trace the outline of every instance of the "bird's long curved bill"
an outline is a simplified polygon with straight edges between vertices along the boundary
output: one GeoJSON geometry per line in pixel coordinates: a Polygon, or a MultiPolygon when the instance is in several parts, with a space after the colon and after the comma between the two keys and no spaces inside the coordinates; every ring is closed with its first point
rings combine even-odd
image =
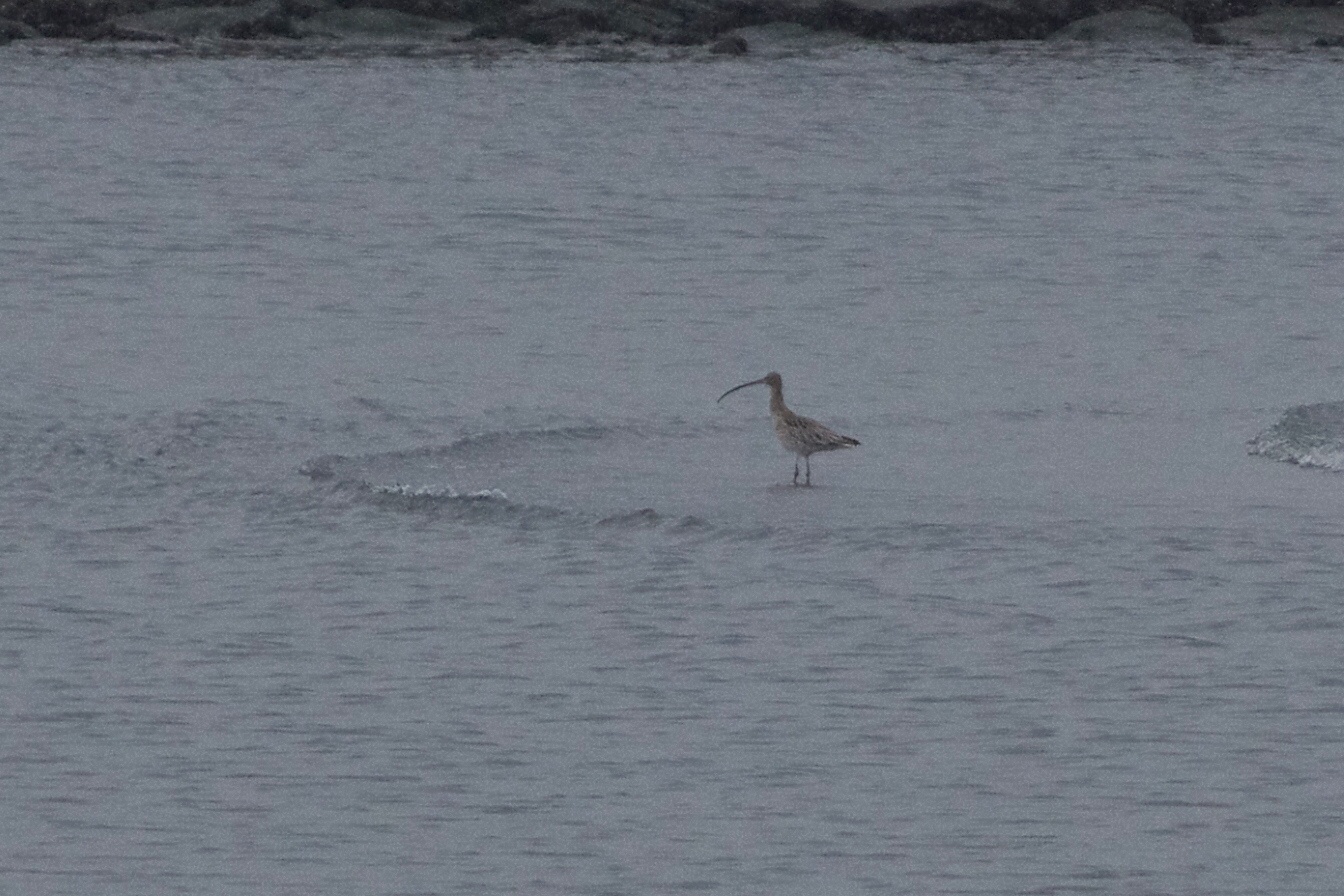
{"type": "Polygon", "coordinates": [[[721,401],[730,394],[744,388],[751,386],[765,383],[764,378],[741,384],[730,389],[720,396],[716,403],[721,401]]]}

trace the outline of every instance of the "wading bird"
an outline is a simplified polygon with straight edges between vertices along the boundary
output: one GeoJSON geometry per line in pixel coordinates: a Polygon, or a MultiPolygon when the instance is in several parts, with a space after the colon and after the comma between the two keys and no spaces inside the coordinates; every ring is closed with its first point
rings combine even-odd
{"type": "Polygon", "coordinates": [[[776,434],[781,444],[795,456],[794,485],[798,485],[799,468],[797,458],[803,458],[806,468],[805,485],[810,486],[810,456],[815,453],[857,446],[861,444],[857,440],[837,433],[815,420],[796,414],[785,405],[782,392],[782,378],[779,373],[771,372],[764,377],[732,388],[719,397],[719,401],[736,391],[754,385],[768,385],[771,391],[770,408],[776,434]]]}

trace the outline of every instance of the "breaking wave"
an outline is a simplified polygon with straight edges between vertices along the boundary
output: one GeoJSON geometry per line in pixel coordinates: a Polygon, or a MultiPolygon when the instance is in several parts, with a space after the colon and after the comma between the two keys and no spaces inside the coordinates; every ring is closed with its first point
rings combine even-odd
{"type": "Polygon", "coordinates": [[[315,481],[394,509],[446,511],[473,519],[512,519],[568,521],[565,525],[592,523],[611,529],[649,529],[677,523],[640,504],[621,506],[629,496],[591,487],[594,479],[610,478],[612,470],[628,469],[623,460],[626,453],[643,454],[649,440],[692,435],[684,423],[661,421],[658,427],[636,422],[614,425],[587,423],[491,430],[470,433],[445,444],[353,455],[331,454],[314,457],[302,463],[297,471],[315,481]]]}
{"type": "Polygon", "coordinates": [[[508,501],[508,496],[499,489],[482,489],[461,494],[450,486],[419,486],[415,487],[403,485],[379,485],[370,487],[376,493],[416,499],[455,499],[508,501]]]}
{"type": "Polygon", "coordinates": [[[420,471],[423,475],[415,476],[414,462],[423,452],[376,454],[358,456],[326,455],[308,460],[299,466],[299,472],[315,481],[325,481],[340,486],[362,489],[374,494],[424,501],[449,500],[487,500],[508,501],[508,495],[498,488],[484,488],[462,491],[436,474],[441,471],[429,468],[420,471]],[[402,474],[412,474],[408,479],[402,474]]]}
{"type": "Polygon", "coordinates": [[[1290,407],[1277,423],[1258,434],[1248,442],[1248,453],[1302,466],[1344,472],[1344,401],[1290,407]]]}
{"type": "Polygon", "coordinates": [[[485,431],[464,436],[447,446],[435,449],[423,449],[431,452],[462,456],[475,454],[532,449],[568,450],[587,447],[619,431],[615,428],[596,424],[559,427],[541,427],[510,430],[485,431]]]}
{"type": "Polygon", "coordinates": [[[446,445],[426,446],[398,451],[349,456],[336,454],[320,456],[301,463],[298,471],[315,480],[333,480],[338,484],[363,486],[375,491],[408,497],[445,498],[478,497],[499,498],[504,492],[490,485],[462,492],[452,483],[463,477],[474,477],[507,468],[527,455],[563,454],[578,450],[591,451],[594,444],[616,431],[605,426],[585,425],[487,431],[466,435],[446,445]]]}

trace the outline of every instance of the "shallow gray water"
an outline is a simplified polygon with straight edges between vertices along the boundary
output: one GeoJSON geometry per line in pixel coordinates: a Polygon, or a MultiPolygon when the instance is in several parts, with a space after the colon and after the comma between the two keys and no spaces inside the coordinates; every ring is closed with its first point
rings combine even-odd
{"type": "Polygon", "coordinates": [[[1172,55],[1042,49],[837,49],[793,58],[619,65],[522,58],[495,63],[92,59],[0,51],[0,671],[0,890],[34,894],[945,893],[1303,894],[1336,892],[1344,865],[1343,478],[1247,454],[1273,443],[1285,461],[1341,435],[1340,413],[1302,410],[1344,398],[1340,284],[1344,269],[1344,89],[1338,53],[1259,56],[1211,47],[1172,55]],[[720,392],[778,369],[791,405],[863,440],[858,450],[814,457],[812,489],[790,488],[792,465],[771,436],[764,389],[720,392]]]}

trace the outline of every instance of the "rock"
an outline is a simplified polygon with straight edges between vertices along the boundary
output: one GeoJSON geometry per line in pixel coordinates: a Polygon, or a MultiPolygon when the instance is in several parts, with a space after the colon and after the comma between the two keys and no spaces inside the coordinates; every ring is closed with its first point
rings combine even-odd
{"type": "Polygon", "coordinates": [[[165,42],[173,40],[170,36],[159,32],[133,28],[121,25],[114,21],[108,21],[96,26],[83,34],[83,39],[90,41],[158,42],[165,42]]]}
{"type": "Polygon", "coordinates": [[[1172,14],[1153,9],[1116,10],[1087,17],[1072,22],[1050,35],[1050,40],[1071,40],[1108,43],[1141,43],[1158,42],[1193,43],[1194,35],[1191,26],[1172,14]]]}
{"type": "Polygon", "coordinates": [[[232,23],[221,28],[220,36],[227,39],[242,40],[253,40],[279,38],[297,39],[301,36],[295,26],[293,19],[278,9],[273,9],[256,18],[232,23]]]}
{"type": "Polygon", "coordinates": [[[842,32],[823,30],[790,23],[774,23],[737,29],[733,33],[742,37],[753,55],[795,55],[855,42],[859,39],[842,32]]]}
{"type": "Polygon", "coordinates": [[[81,0],[15,0],[0,7],[0,17],[15,20],[32,29],[41,37],[63,38],[80,37],[107,19],[110,4],[99,2],[85,2],[81,0]]]}
{"type": "Polygon", "coordinates": [[[333,8],[318,13],[299,24],[299,30],[303,35],[345,39],[381,39],[411,41],[458,40],[466,37],[472,28],[471,23],[446,21],[386,8],[333,8]]]}
{"type": "Polygon", "coordinates": [[[121,27],[134,30],[154,31],[185,40],[203,37],[218,37],[222,30],[237,23],[254,19],[264,14],[272,5],[263,2],[242,6],[227,7],[223,6],[164,6],[144,12],[117,17],[114,22],[121,27]]]}
{"type": "Polygon", "coordinates": [[[221,37],[246,40],[285,38],[293,39],[303,36],[297,23],[316,13],[319,7],[288,2],[278,4],[269,0],[260,0],[246,5],[182,6],[165,6],[139,13],[117,16],[111,20],[114,25],[129,32],[156,33],[180,40],[221,37]]]}
{"type": "Polygon", "coordinates": [[[604,4],[582,0],[540,0],[536,2],[501,10],[475,32],[475,36],[490,37],[514,37],[533,44],[552,45],[578,42],[598,34],[612,33],[618,30],[612,20],[611,10],[604,4]]]}
{"type": "Polygon", "coordinates": [[[429,42],[506,38],[540,45],[629,47],[633,41],[649,45],[699,45],[719,54],[794,52],[851,39],[948,43],[1045,39],[1114,42],[1216,42],[1299,47],[1344,45],[1344,7],[1278,7],[1273,0],[1147,0],[1148,6],[1134,8],[1131,0],[254,0],[0,0],[0,42],[31,36],[137,41],[167,37],[189,46],[202,39],[216,52],[218,37],[258,41],[317,39],[327,46],[343,40],[429,42]]]}
{"type": "Polygon", "coordinates": [[[794,0],[794,4],[778,8],[778,18],[759,22],[741,21],[738,26],[776,22],[794,22],[819,31],[846,34],[865,39],[884,41],[912,41],[942,43],[1038,39],[1057,29],[1064,21],[1048,5],[1053,0],[794,0]]]}
{"type": "Polygon", "coordinates": [[[1282,7],[1269,9],[1256,15],[1234,18],[1218,24],[1215,28],[1227,42],[1265,48],[1300,48],[1310,46],[1339,46],[1344,43],[1344,8],[1337,6],[1325,8],[1282,7]]]}
{"type": "Polygon", "coordinates": [[[748,44],[745,38],[738,34],[730,34],[722,37],[715,41],[709,48],[710,53],[718,55],[744,55],[748,53],[748,44]]]}
{"type": "Polygon", "coordinates": [[[12,19],[0,18],[0,46],[14,40],[35,38],[40,36],[37,30],[21,22],[12,19]]]}

